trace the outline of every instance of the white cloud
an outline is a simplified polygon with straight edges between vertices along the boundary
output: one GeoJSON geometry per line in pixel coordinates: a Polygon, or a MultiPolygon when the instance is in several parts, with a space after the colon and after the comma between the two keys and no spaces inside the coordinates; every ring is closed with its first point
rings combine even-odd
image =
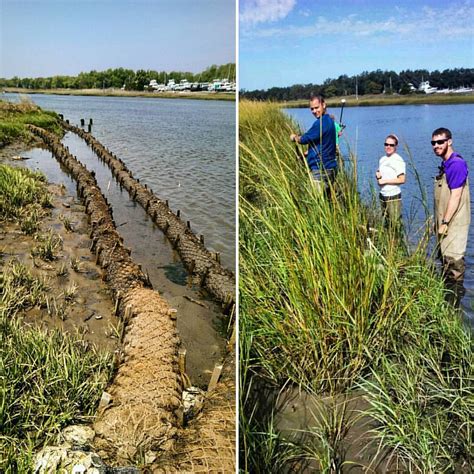
{"type": "Polygon", "coordinates": [[[296,3],[296,0],[242,0],[242,7],[239,18],[242,24],[247,24],[254,25],[258,23],[262,23],[276,21],[285,18],[293,9],[296,3]]]}
{"type": "Polygon", "coordinates": [[[313,23],[302,26],[290,25],[283,27],[269,27],[256,29],[252,31],[246,31],[246,38],[290,37],[294,38],[315,37],[323,35],[331,35],[361,37],[367,38],[376,36],[391,35],[399,39],[428,41],[435,37],[443,37],[447,38],[472,36],[472,27],[474,15],[474,8],[469,1],[461,4],[446,6],[439,9],[425,7],[417,12],[398,11],[398,15],[393,15],[381,21],[372,21],[361,17],[355,14],[351,14],[339,19],[320,16],[313,23]],[[440,22],[438,18],[449,18],[449,26],[444,22],[440,22]]]}

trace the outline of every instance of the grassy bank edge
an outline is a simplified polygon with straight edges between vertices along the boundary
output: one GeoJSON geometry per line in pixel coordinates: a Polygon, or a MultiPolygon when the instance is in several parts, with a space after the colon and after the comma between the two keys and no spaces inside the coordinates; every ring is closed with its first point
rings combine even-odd
{"type": "MultiPolygon", "coordinates": [[[[333,97],[326,100],[329,107],[341,107],[341,100],[345,100],[345,107],[352,107],[388,106],[395,105],[431,105],[470,104],[474,104],[474,94],[433,94],[427,95],[415,94],[417,95],[398,96],[394,95],[390,96],[370,95],[361,96],[357,99],[355,96],[333,97]]],[[[275,102],[276,105],[283,108],[304,108],[308,106],[308,100],[295,100],[297,101],[275,102]]]]}
{"type": "Polygon", "coordinates": [[[26,125],[29,124],[39,126],[61,137],[64,133],[60,124],[58,114],[52,111],[47,111],[42,109],[26,97],[22,96],[19,102],[4,101],[0,99],[0,148],[13,144],[22,144],[26,146],[36,140],[28,130],[26,125]]]}
{"type": "Polygon", "coordinates": [[[139,97],[163,99],[183,99],[204,100],[235,101],[236,97],[236,93],[228,93],[224,92],[214,93],[160,93],[133,91],[124,91],[116,89],[64,89],[34,89],[12,88],[4,88],[3,90],[8,93],[29,94],[59,95],[82,96],[115,97],[139,97]]]}

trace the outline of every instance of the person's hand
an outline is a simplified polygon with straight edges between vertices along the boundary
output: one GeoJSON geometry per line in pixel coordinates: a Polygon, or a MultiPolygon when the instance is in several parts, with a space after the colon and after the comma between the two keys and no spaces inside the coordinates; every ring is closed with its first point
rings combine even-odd
{"type": "Polygon", "coordinates": [[[441,238],[441,236],[446,236],[448,232],[448,224],[441,224],[438,228],[438,234],[441,238]]]}
{"type": "Polygon", "coordinates": [[[294,142],[296,142],[297,136],[299,135],[293,134],[290,135],[290,140],[294,142]]]}
{"type": "Polygon", "coordinates": [[[376,175],[377,182],[379,186],[383,186],[385,183],[386,182],[382,180],[382,176],[379,170],[378,169],[375,175],[376,175]]]}

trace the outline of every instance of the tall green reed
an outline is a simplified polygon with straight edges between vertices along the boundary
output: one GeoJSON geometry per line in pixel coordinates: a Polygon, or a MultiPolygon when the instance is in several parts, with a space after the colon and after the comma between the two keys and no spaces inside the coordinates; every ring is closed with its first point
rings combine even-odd
{"type": "Polygon", "coordinates": [[[291,125],[288,121],[269,110],[275,121],[259,128],[254,125],[261,118],[253,107],[262,107],[243,103],[240,109],[253,108],[247,125],[245,112],[241,118],[241,178],[240,224],[241,314],[253,339],[253,350],[260,355],[262,369],[267,377],[276,381],[289,378],[296,383],[318,390],[335,390],[351,384],[378,354],[392,343],[391,329],[411,305],[409,298],[401,298],[396,289],[401,283],[399,275],[400,265],[400,249],[396,236],[380,228],[372,234],[366,230],[371,217],[369,211],[361,202],[353,183],[341,171],[331,200],[314,185],[307,170],[300,161],[288,138],[291,125]]]}
{"type": "MultiPolygon", "coordinates": [[[[443,366],[446,349],[450,358],[471,369],[459,374],[457,381],[470,389],[462,393],[472,395],[472,347],[469,336],[451,307],[445,302],[446,290],[426,252],[427,230],[422,231],[423,239],[409,254],[399,234],[383,227],[380,212],[371,205],[362,201],[357,191],[355,157],[351,168],[340,173],[329,197],[315,186],[305,165],[289,139],[296,126],[273,105],[243,101],[240,105],[240,279],[241,376],[244,381],[241,387],[241,428],[248,452],[242,454],[245,460],[258,458],[258,453],[252,452],[252,436],[258,423],[251,395],[256,376],[280,386],[288,380],[315,393],[339,393],[355,388],[361,380],[369,382],[368,396],[379,411],[373,412],[380,425],[374,434],[409,464],[421,453],[422,437],[416,438],[417,448],[410,446],[408,438],[395,445],[393,431],[410,429],[407,420],[400,418],[391,425],[389,405],[383,403],[384,392],[379,389],[378,380],[388,380],[395,364],[415,381],[418,375],[410,369],[420,367],[425,381],[430,380],[430,371],[443,366]],[[404,354],[414,347],[411,365],[404,354]],[[422,358],[432,361],[427,365],[422,358]]],[[[451,456],[447,463],[441,460],[449,448],[449,442],[432,443],[440,433],[436,433],[426,445],[433,447],[425,467],[459,465],[467,456],[465,448],[460,456],[451,456]]],[[[457,444],[464,446],[472,428],[467,429],[466,406],[461,404],[453,429],[463,437],[457,444]]],[[[438,397],[447,397],[451,388],[443,387],[438,397]]],[[[403,388],[403,382],[392,377],[388,387],[398,383],[403,388]]]]}

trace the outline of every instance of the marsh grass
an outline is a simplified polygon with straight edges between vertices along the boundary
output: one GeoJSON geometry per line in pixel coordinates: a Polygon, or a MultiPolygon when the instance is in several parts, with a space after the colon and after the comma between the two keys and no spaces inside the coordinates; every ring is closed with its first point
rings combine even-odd
{"type": "Polygon", "coordinates": [[[28,472],[15,470],[19,461],[25,456],[30,460],[31,446],[37,447],[58,434],[61,429],[71,423],[90,421],[102,392],[109,378],[111,362],[109,355],[100,354],[90,348],[86,350],[82,342],[55,331],[48,333],[33,329],[25,329],[17,319],[0,315],[1,332],[0,359],[2,363],[0,370],[1,375],[0,396],[2,402],[0,406],[0,468],[9,468],[14,472],[28,472]]]}
{"type": "Polygon", "coordinates": [[[67,232],[74,232],[74,227],[72,223],[70,218],[61,214],[60,216],[59,214],[59,219],[63,224],[67,232]]]}
{"type": "Polygon", "coordinates": [[[81,261],[80,258],[74,257],[70,259],[70,265],[72,270],[77,273],[81,273],[83,270],[83,266],[81,261]]]}
{"type": "Polygon", "coordinates": [[[5,472],[30,472],[33,450],[58,434],[67,424],[90,420],[103,390],[108,382],[112,368],[112,359],[109,354],[99,353],[79,339],[67,336],[58,331],[47,332],[24,325],[18,313],[34,306],[47,306],[49,289],[44,280],[32,276],[24,264],[10,260],[2,270],[0,278],[0,471],[5,472]]]}
{"type": "MultiPolygon", "coordinates": [[[[251,449],[260,449],[252,440],[258,421],[249,394],[254,388],[254,377],[263,378],[279,386],[289,381],[313,393],[334,395],[353,390],[361,381],[369,381],[366,389],[381,427],[373,434],[416,469],[435,466],[440,470],[464,462],[467,455],[465,448],[450,451],[452,437],[441,437],[441,432],[433,430],[433,436],[425,442],[426,453],[422,451],[421,433],[400,440],[394,434],[397,429],[409,432],[412,427],[403,416],[391,423],[388,404],[382,405],[383,395],[376,380],[385,381],[384,389],[401,390],[404,384],[389,372],[399,367],[399,374],[414,380],[422,376],[425,383],[432,379],[432,371],[440,372],[443,365],[443,349],[449,348],[450,360],[456,360],[466,369],[456,378],[464,387],[463,395],[472,394],[472,347],[460,320],[445,300],[446,292],[434,266],[426,255],[426,240],[409,253],[399,233],[383,227],[380,211],[371,203],[364,203],[358,194],[356,156],[351,156],[347,168],[339,173],[334,186],[326,196],[313,183],[299,152],[289,140],[289,134],[298,128],[273,105],[241,101],[240,108],[240,253],[241,402],[243,446],[251,460],[260,456],[251,449]],[[426,465],[413,462],[421,455],[427,460],[426,465]]],[[[461,437],[455,444],[465,446],[472,431],[467,429],[467,406],[459,403],[460,416],[451,421],[450,429],[461,437]]],[[[320,435],[318,453],[338,452],[337,440],[329,439],[326,448],[320,435]]],[[[447,397],[454,388],[444,385],[438,388],[438,397],[447,397]]],[[[416,393],[407,391],[406,397],[414,397],[416,393]]],[[[450,406],[444,406],[445,416],[450,410],[450,406]]]]}
{"type": "Polygon", "coordinates": [[[0,275],[0,282],[2,290],[1,298],[1,302],[3,310],[12,313],[19,310],[37,306],[44,307],[47,293],[50,289],[45,279],[36,277],[32,275],[24,264],[15,259],[7,262],[0,275]]]}
{"type": "MultiPolygon", "coordinates": [[[[342,97],[346,100],[345,107],[371,106],[404,105],[433,104],[465,104],[474,103],[474,94],[468,94],[464,95],[456,94],[434,94],[430,95],[422,94],[398,95],[377,95],[367,95],[356,97],[357,96],[334,97],[326,99],[329,107],[340,107],[342,97]]],[[[287,108],[296,108],[307,107],[308,100],[297,100],[293,101],[277,103],[287,108]]]]}
{"type": "MultiPolygon", "coordinates": [[[[98,351],[80,338],[64,334],[57,330],[47,332],[30,326],[22,321],[21,314],[35,307],[45,308],[64,320],[67,308],[72,303],[77,289],[74,283],[65,289],[60,301],[51,295],[51,287],[45,279],[34,275],[23,263],[15,259],[1,262],[0,283],[0,472],[10,473],[31,472],[34,452],[45,443],[56,438],[61,430],[69,424],[91,421],[101,395],[111,376],[113,369],[113,359],[111,354],[98,351]]],[[[3,220],[15,220],[24,226],[23,231],[34,232],[43,208],[49,202],[43,176],[23,169],[16,169],[0,165],[0,214],[3,220]]],[[[41,241],[34,254],[52,260],[62,240],[51,232],[43,236],[37,236],[41,241]]]]}
{"type": "Polygon", "coordinates": [[[50,230],[46,233],[41,235],[37,235],[36,237],[39,242],[31,251],[32,257],[38,257],[46,261],[54,261],[57,257],[57,251],[62,248],[63,243],[62,239],[60,235],[50,230]]]}
{"type": "Polygon", "coordinates": [[[29,214],[35,214],[35,219],[38,220],[40,209],[50,207],[51,203],[49,194],[46,187],[46,181],[45,176],[38,172],[34,172],[24,168],[16,168],[6,165],[0,165],[0,214],[2,220],[25,220],[29,214]]]}
{"type": "Polygon", "coordinates": [[[18,104],[6,101],[0,100],[0,143],[4,145],[11,143],[17,140],[29,141],[32,137],[25,124],[31,124],[48,130],[58,135],[62,135],[62,132],[57,114],[53,112],[44,111],[33,103],[31,100],[23,96],[18,104]]]}

